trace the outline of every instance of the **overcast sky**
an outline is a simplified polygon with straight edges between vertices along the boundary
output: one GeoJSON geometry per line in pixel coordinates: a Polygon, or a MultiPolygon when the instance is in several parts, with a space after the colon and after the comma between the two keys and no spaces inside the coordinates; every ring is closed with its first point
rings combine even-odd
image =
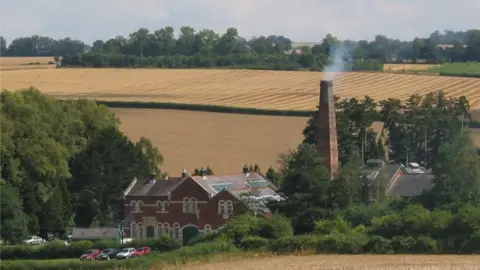
{"type": "Polygon", "coordinates": [[[476,28],[480,28],[480,0],[299,0],[111,0],[0,0],[0,34],[10,41],[15,38],[36,34],[57,38],[70,37],[80,39],[90,44],[97,39],[106,39],[121,35],[125,36],[137,29],[143,27],[153,30],[169,25],[178,30],[180,26],[189,25],[196,29],[207,28],[222,32],[229,27],[236,27],[242,37],[274,34],[287,36],[296,42],[319,41],[329,32],[342,39],[371,39],[377,34],[383,34],[389,37],[409,40],[417,36],[426,36],[435,30],[447,29],[456,31],[476,28]]]}

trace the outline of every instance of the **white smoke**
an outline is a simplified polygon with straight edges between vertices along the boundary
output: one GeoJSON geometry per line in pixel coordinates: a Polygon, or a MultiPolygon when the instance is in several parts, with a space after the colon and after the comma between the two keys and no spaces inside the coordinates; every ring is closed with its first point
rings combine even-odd
{"type": "Polygon", "coordinates": [[[340,42],[331,47],[330,52],[329,59],[330,63],[326,66],[325,66],[323,71],[324,73],[324,80],[333,80],[342,72],[347,71],[347,62],[344,60],[349,58],[350,52],[343,42],[340,42]]]}

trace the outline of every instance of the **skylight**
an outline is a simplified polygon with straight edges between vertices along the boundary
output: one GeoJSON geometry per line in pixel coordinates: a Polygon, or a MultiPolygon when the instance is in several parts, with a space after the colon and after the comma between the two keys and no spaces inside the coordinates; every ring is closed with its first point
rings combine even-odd
{"type": "Polygon", "coordinates": [[[211,186],[216,192],[220,192],[224,189],[231,190],[233,190],[235,186],[231,183],[224,183],[220,184],[212,184],[211,186]]]}
{"type": "Polygon", "coordinates": [[[251,180],[253,181],[248,181],[247,183],[249,187],[254,188],[267,187],[269,186],[269,182],[268,182],[264,180],[251,180]]]}

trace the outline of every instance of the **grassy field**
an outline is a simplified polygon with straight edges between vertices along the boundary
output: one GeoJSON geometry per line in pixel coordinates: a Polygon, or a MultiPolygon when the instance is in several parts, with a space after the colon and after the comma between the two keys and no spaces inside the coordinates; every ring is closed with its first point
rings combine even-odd
{"type": "Polygon", "coordinates": [[[8,70],[17,70],[32,69],[36,69],[55,68],[54,59],[53,57],[0,57],[0,69],[2,72],[8,70]]]}
{"type": "MultiPolygon", "coordinates": [[[[415,270],[425,269],[429,270],[446,269],[469,270],[480,269],[480,256],[475,256],[471,255],[465,256],[443,255],[319,255],[299,256],[291,255],[285,256],[236,260],[204,264],[192,264],[178,267],[175,269],[207,270],[208,269],[304,269],[359,270],[378,270],[382,269],[415,270]]],[[[152,268],[156,270],[161,268],[152,268]]]]}
{"type": "MultiPolygon", "coordinates": [[[[35,86],[45,93],[62,98],[84,97],[105,100],[125,100],[207,104],[270,109],[314,109],[318,103],[319,81],[324,75],[319,72],[263,71],[246,70],[156,69],[43,69],[34,71],[24,70],[13,70],[3,71],[1,75],[2,88],[15,89],[35,86]]],[[[362,97],[367,94],[376,99],[384,99],[392,96],[404,99],[414,93],[425,94],[431,91],[444,90],[451,95],[467,95],[473,108],[480,108],[480,79],[451,77],[353,72],[339,75],[335,82],[335,94],[343,98],[350,97],[362,97]]]]}
{"type": "Polygon", "coordinates": [[[449,63],[439,66],[431,67],[426,70],[426,71],[431,72],[438,73],[442,72],[456,74],[468,73],[469,74],[480,74],[480,63],[468,62],[470,63],[449,63]]]}
{"type": "Polygon", "coordinates": [[[426,70],[433,67],[437,67],[441,65],[423,64],[384,64],[384,71],[415,71],[426,70]]]}

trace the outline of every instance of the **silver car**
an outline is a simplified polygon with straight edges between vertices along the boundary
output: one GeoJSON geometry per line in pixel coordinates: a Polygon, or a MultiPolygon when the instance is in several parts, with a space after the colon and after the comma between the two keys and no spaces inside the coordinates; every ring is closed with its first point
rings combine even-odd
{"type": "Polygon", "coordinates": [[[24,244],[31,245],[39,245],[45,243],[45,240],[42,238],[38,236],[30,236],[30,237],[24,240],[24,244]]]}

